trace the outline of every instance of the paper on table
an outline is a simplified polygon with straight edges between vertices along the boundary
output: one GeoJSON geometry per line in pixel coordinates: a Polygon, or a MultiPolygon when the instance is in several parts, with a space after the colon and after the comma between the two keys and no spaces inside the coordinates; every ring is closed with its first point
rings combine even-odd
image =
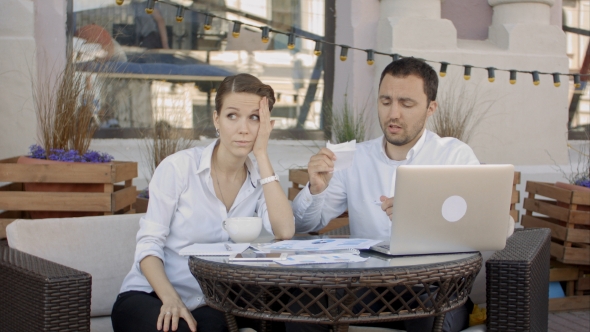
{"type": "Polygon", "coordinates": [[[362,262],[368,259],[354,254],[324,254],[322,255],[290,255],[284,260],[278,260],[274,262],[283,265],[296,265],[319,264],[347,263],[358,262],[362,262]]]}
{"type": "Polygon", "coordinates": [[[228,256],[235,253],[241,253],[249,247],[250,243],[224,243],[196,243],[183,248],[178,252],[182,256],[228,256]],[[232,249],[230,250],[227,249],[226,245],[227,245],[232,249]]]}
{"type": "Polygon", "coordinates": [[[339,144],[331,144],[328,140],[326,147],[335,153],[337,159],[334,162],[334,171],[345,169],[351,166],[354,156],[356,149],[356,139],[351,141],[339,144]]]}
{"type": "Polygon", "coordinates": [[[299,250],[304,251],[325,251],[329,250],[354,248],[355,249],[368,249],[372,246],[381,242],[381,240],[361,239],[356,238],[342,239],[328,239],[302,240],[290,240],[282,241],[266,245],[258,245],[259,249],[264,251],[271,250],[288,250],[295,251],[299,250]]]}

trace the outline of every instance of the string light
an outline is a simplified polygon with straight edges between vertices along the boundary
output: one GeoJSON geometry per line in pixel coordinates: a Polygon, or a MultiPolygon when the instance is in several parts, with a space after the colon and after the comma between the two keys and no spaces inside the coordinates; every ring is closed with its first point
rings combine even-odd
{"type": "Polygon", "coordinates": [[[146,13],[148,14],[152,14],[154,10],[155,2],[157,0],[148,0],[146,9],[145,10],[146,13]]]}
{"type": "Polygon", "coordinates": [[[574,84],[575,88],[579,88],[581,87],[580,76],[579,74],[575,74],[573,75],[574,79],[574,84]]]}
{"type": "Polygon", "coordinates": [[[538,71],[533,71],[532,74],[533,80],[533,84],[536,86],[540,84],[539,73],[538,71]]]}
{"type": "Polygon", "coordinates": [[[288,41],[287,48],[291,50],[293,50],[295,47],[295,35],[292,31],[288,36],[288,41]]]}
{"type": "Polygon", "coordinates": [[[367,59],[366,61],[368,65],[373,65],[375,61],[374,60],[374,50],[370,49],[369,49],[367,51],[366,49],[367,55],[367,59]]]}
{"type": "Polygon", "coordinates": [[[494,82],[495,80],[495,68],[493,67],[489,67],[487,68],[486,68],[488,72],[488,81],[490,82],[494,82]]]}
{"type": "Polygon", "coordinates": [[[208,31],[209,30],[212,28],[212,21],[213,17],[209,14],[205,14],[205,22],[203,26],[203,29],[208,31]]]}
{"type": "Polygon", "coordinates": [[[447,68],[449,63],[445,62],[441,62],[441,65],[439,74],[441,77],[445,77],[447,72],[447,68]]]}
{"type": "Polygon", "coordinates": [[[464,65],[464,78],[465,80],[469,80],[471,76],[471,70],[472,66],[470,65],[464,65]]]}
{"type": "Polygon", "coordinates": [[[232,32],[232,36],[235,38],[239,37],[241,28],[241,24],[243,24],[239,21],[234,21],[233,31],[232,32]]]}
{"type": "Polygon", "coordinates": [[[341,61],[345,61],[347,60],[347,56],[349,47],[347,46],[342,46],[341,48],[340,59],[341,61]]]}
{"type": "Polygon", "coordinates": [[[316,42],[314,50],[314,55],[319,56],[320,56],[322,52],[321,49],[321,44],[320,40],[316,40],[316,42]]]}
{"type": "Polygon", "coordinates": [[[267,26],[263,27],[262,28],[262,35],[261,39],[263,43],[268,43],[269,41],[269,36],[270,28],[267,26]]]}
{"type": "MultiPolygon", "coordinates": [[[[581,84],[580,80],[581,76],[590,76],[589,74],[550,73],[536,71],[522,71],[533,75],[533,83],[536,85],[540,84],[539,75],[552,75],[555,87],[559,87],[561,85],[559,76],[564,75],[569,76],[573,76],[575,88],[580,88],[581,84]]],[[[176,18],[178,22],[183,22],[183,14],[185,10],[191,10],[205,15],[204,31],[212,28],[212,20],[215,15],[184,7],[165,1],[161,3],[177,7],[178,9],[176,18]]],[[[310,40],[314,40],[316,43],[314,53],[317,57],[322,54],[322,44],[326,43],[342,47],[341,60],[344,61],[348,58],[348,49],[351,48],[358,50],[362,50],[353,47],[326,42],[305,37],[301,37],[310,40]]],[[[516,78],[518,70],[497,69],[492,67],[474,67],[488,70],[488,79],[491,83],[495,81],[495,70],[506,71],[510,71],[510,84],[516,84],[516,78]]],[[[281,34],[288,35],[288,41],[287,48],[291,50],[295,48],[295,40],[296,36],[293,31],[289,33],[275,30],[271,31],[281,34]]],[[[441,78],[446,75],[448,65],[453,65],[462,66],[459,64],[453,64],[446,62],[435,61],[416,58],[423,61],[441,63],[440,74],[441,78]]],[[[232,36],[236,38],[240,35],[240,30],[243,23],[239,21],[234,21],[234,26],[232,36]]],[[[152,14],[154,10],[155,4],[158,0],[148,0],[145,10],[147,14],[152,14]]],[[[370,65],[374,64],[374,58],[375,50],[364,50],[367,54],[367,63],[370,65]]],[[[465,68],[464,75],[465,80],[469,80],[471,76],[471,71],[472,65],[462,65],[465,68]]],[[[268,42],[269,38],[265,38],[265,28],[270,32],[270,27],[262,27],[249,24],[245,24],[263,30],[263,42],[268,42]]],[[[405,56],[396,53],[390,55],[394,62],[405,56]]],[[[115,0],[117,5],[123,5],[125,0],[115,0]]],[[[222,17],[219,18],[226,21],[232,21],[222,17]]],[[[385,55],[385,53],[376,52],[385,55]]]]}
{"type": "Polygon", "coordinates": [[[552,74],[553,76],[554,85],[555,87],[559,87],[561,85],[560,80],[560,74],[556,72],[552,74]]]}
{"type": "Polygon", "coordinates": [[[176,21],[180,23],[181,22],[183,21],[184,12],[185,8],[182,6],[178,6],[177,11],[176,17],[176,21]]]}
{"type": "Polygon", "coordinates": [[[277,98],[276,99],[279,103],[281,100],[281,93],[277,93],[277,98]]]}
{"type": "Polygon", "coordinates": [[[517,71],[515,70],[510,70],[510,81],[509,79],[510,84],[514,85],[515,84],[516,84],[517,71]]]}

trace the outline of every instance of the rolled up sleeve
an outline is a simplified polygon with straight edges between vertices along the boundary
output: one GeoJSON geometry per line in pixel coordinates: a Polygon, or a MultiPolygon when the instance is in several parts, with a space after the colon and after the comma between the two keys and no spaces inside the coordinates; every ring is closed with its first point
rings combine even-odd
{"type": "Polygon", "coordinates": [[[312,195],[309,189],[309,183],[302,189],[293,201],[293,210],[295,218],[296,233],[305,233],[319,230],[327,225],[329,221],[343,213],[347,208],[347,198],[342,181],[338,176],[340,172],[336,172],[326,189],[321,193],[316,195],[312,195]]]}
{"type": "Polygon", "coordinates": [[[146,215],[140,219],[140,229],[137,234],[136,240],[137,242],[135,256],[135,260],[137,267],[141,272],[140,265],[141,260],[148,256],[154,256],[160,259],[165,263],[164,247],[168,236],[170,232],[170,225],[176,209],[180,195],[186,182],[182,177],[183,172],[177,169],[171,159],[167,158],[158,166],[150,182],[149,187],[150,199],[146,215]]]}

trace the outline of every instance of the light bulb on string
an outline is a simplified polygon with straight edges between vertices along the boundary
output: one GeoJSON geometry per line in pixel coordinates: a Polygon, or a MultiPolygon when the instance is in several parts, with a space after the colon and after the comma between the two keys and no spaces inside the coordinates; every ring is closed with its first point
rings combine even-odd
{"type": "Polygon", "coordinates": [[[575,88],[579,88],[581,87],[580,76],[579,74],[574,74],[573,76],[574,80],[574,84],[575,88]]]}
{"type": "Polygon", "coordinates": [[[489,67],[487,68],[486,68],[488,72],[488,81],[490,82],[494,82],[495,80],[495,68],[493,67],[489,67]]]}
{"type": "Polygon", "coordinates": [[[288,41],[287,48],[291,50],[293,50],[295,47],[295,35],[292,31],[288,36],[288,41]]]}
{"type": "Polygon", "coordinates": [[[341,46],[340,60],[342,61],[346,61],[347,60],[347,56],[349,48],[348,46],[341,46]]]}
{"type": "Polygon", "coordinates": [[[534,71],[532,72],[533,84],[536,86],[540,84],[539,72],[538,71],[534,71]]]}
{"type": "Polygon", "coordinates": [[[234,24],[232,32],[232,36],[235,38],[239,37],[241,28],[241,24],[243,24],[239,21],[234,21],[234,24]]]}
{"type": "Polygon", "coordinates": [[[182,6],[178,6],[177,11],[176,17],[176,21],[180,23],[181,22],[183,21],[184,16],[184,12],[185,8],[182,6]]]}
{"type": "Polygon", "coordinates": [[[154,10],[155,2],[157,0],[148,0],[147,5],[145,9],[145,12],[148,14],[152,14],[154,10]]]}
{"type": "Polygon", "coordinates": [[[400,55],[396,53],[392,54],[391,53],[392,61],[396,61],[400,59],[400,55]]]}
{"type": "Polygon", "coordinates": [[[517,75],[517,71],[515,70],[510,70],[510,77],[509,81],[512,85],[516,84],[517,75]]]}
{"type": "Polygon", "coordinates": [[[465,80],[469,80],[471,77],[471,70],[472,66],[470,65],[464,65],[464,78],[465,80]]]}
{"type": "Polygon", "coordinates": [[[449,64],[450,63],[445,62],[441,62],[441,65],[439,74],[441,77],[445,77],[447,72],[447,68],[449,64]]]}
{"type": "Polygon", "coordinates": [[[322,52],[321,49],[321,42],[318,40],[316,40],[316,42],[314,50],[314,55],[319,56],[320,56],[322,52]]]}
{"type": "Polygon", "coordinates": [[[120,6],[123,5],[124,1],[125,0],[116,0],[116,4],[120,6]]]}
{"type": "Polygon", "coordinates": [[[213,17],[209,14],[205,14],[205,22],[203,26],[203,29],[206,30],[211,30],[212,26],[212,21],[213,17]]]}
{"type": "Polygon", "coordinates": [[[269,41],[269,36],[270,28],[268,26],[264,26],[263,28],[262,26],[262,34],[261,39],[263,43],[268,43],[269,41]]]}
{"type": "Polygon", "coordinates": [[[560,74],[556,72],[552,74],[553,76],[554,86],[556,87],[560,87],[561,83],[560,82],[560,74]]]}
{"type": "Polygon", "coordinates": [[[281,98],[282,94],[281,93],[277,93],[277,96],[276,101],[279,102],[281,101],[281,98]]]}
{"type": "Polygon", "coordinates": [[[367,55],[367,59],[366,61],[368,65],[373,65],[375,61],[374,60],[374,50],[370,49],[369,49],[367,51],[366,49],[367,55]]]}

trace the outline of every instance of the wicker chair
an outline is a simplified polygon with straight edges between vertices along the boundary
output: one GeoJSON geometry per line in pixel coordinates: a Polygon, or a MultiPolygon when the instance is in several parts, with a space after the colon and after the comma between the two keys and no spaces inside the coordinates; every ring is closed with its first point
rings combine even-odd
{"type": "MultiPolygon", "coordinates": [[[[90,292],[91,276],[84,272],[79,271],[6,247],[0,247],[0,325],[3,331],[90,331],[90,292]]],[[[486,263],[488,321],[486,331],[547,331],[548,317],[548,299],[550,231],[546,229],[517,230],[508,240],[505,250],[496,252],[486,263]]]]}

